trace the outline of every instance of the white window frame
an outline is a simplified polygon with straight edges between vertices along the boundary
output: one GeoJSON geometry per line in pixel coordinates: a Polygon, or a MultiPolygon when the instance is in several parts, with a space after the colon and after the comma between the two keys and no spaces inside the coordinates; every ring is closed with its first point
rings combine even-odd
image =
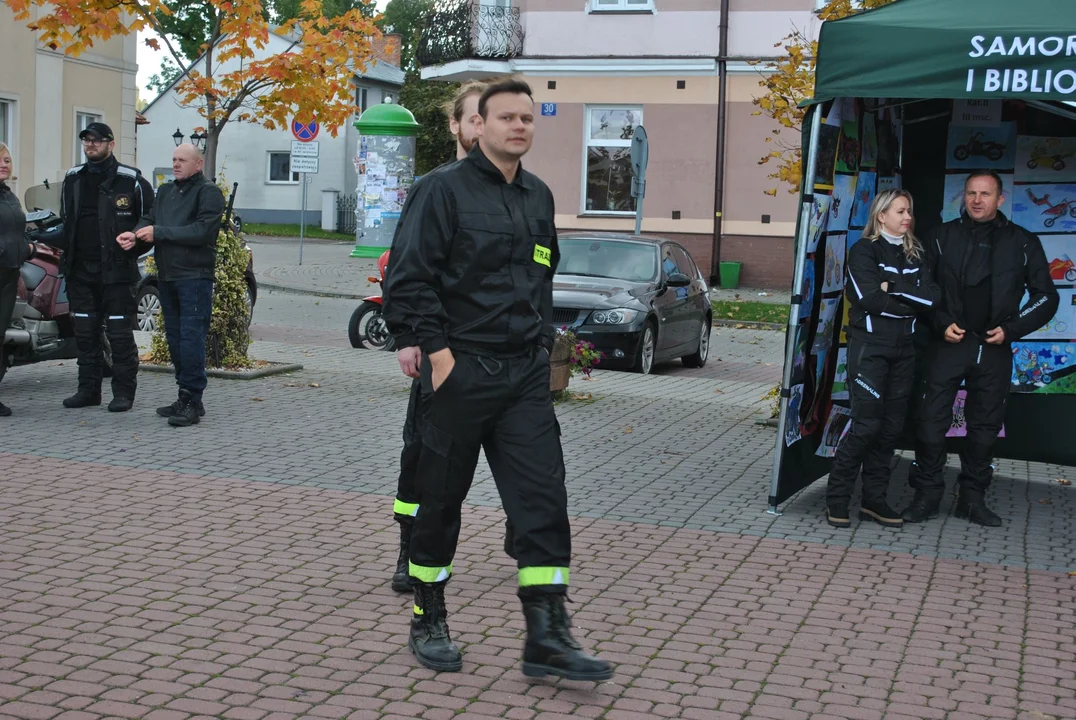
{"type": "Polygon", "coordinates": [[[655,0],[590,0],[588,7],[588,13],[648,12],[651,13],[655,12],[655,0]]]}
{"type": "Polygon", "coordinates": [[[289,180],[273,180],[271,176],[272,160],[272,155],[284,155],[288,157],[288,166],[290,170],[290,151],[267,151],[266,178],[265,183],[269,185],[299,185],[298,173],[290,173],[293,179],[289,180]]]}
{"type": "Polygon", "coordinates": [[[98,108],[93,108],[77,106],[74,109],[74,150],[73,165],[80,165],[86,161],[79,135],[90,122],[104,122],[105,115],[104,111],[98,108]],[[80,120],[80,115],[90,119],[84,123],[80,120]]]}
{"type": "Polygon", "coordinates": [[[638,113],[640,120],[639,125],[643,125],[644,115],[644,105],[626,104],[589,104],[584,106],[582,157],[582,164],[580,192],[580,214],[591,216],[624,217],[633,217],[636,211],[587,210],[587,184],[589,147],[623,147],[630,148],[632,140],[609,139],[597,141],[591,139],[591,118],[594,110],[626,110],[638,113]]]}
{"type": "Polygon", "coordinates": [[[16,131],[17,105],[17,100],[13,97],[4,94],[0,94],[0,116],[2,116],[3,126],[6,130],[6,136],[0,136],[0,142],[5,143],[12,151],[13,156],[16,151],[15,144],[17,135],[16,131]]]}
{"type": "Polygon", "coordinates": [[[369,108],[369,99],[370,88],[360,85],[356,85],[356,116],[358,116],[367,109],[369,108]]]}

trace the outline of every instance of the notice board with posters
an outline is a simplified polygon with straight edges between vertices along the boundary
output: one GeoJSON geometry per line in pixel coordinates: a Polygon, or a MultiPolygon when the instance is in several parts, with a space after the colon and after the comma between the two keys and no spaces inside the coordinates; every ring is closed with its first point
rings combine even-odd
{"type": "MultiPolygon", "coordinates": [[[[962,210],[964,181],[971,169],[993,169],[1002,177],[1006,200],[1001,211],[1040,237],[1062,302],[1049,324],[1013,345],[1012,393],[996,455],[1069,464],[1076,462],[1076,443],[1064,440],[1065,428],[1074,431],[1071,423],[1052,422],[1050,417],[1076,417],[1076,266],[1076,121],[1044,117],[1020,103],[931,101],[936,104],[918,112],[907,103],[839,97],[824,107],[817,143],[813,193],[805,182],[806,231],[798,233],[798,251],[805,255],[793,287],[794,299],[800,299],[798,321],[786,341],[793,344],[787,405],[777,450],[781,455],[770,499],[771,507],[828,473],[837,445],[848,430],[850,414],[847,368],[848,303],[843,294],[847,250],[861,240],[869,206],[878,190],[905,187],[914,195],[917,234],[927,238],[933,225],[957,218],[962,210]],[[936,113],[940,102],[948,112],[936,113]],[[932,120],[919,124],[921,114],[932,120]]],[[[954,405],[950,450],[958,452],[964,432],[964,391],[959,392],[954,405]]],[[[915,416],[912,411],[901,447],[912,448],[915,416]]],[[[930,341],[930,328],[922,322],[916,340],[921,347],[930,341]]]]}

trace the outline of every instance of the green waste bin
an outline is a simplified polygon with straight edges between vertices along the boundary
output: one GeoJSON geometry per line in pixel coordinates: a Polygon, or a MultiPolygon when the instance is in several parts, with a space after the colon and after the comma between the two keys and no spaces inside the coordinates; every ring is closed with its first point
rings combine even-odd
{"type": "Polygon", "coordinates": [[[740,275],[742,263],[738,262],[730,262],[722,261],[720,264],[720,284],[722,288],[734,289],[738,287],[740,279],[740,275]]]}

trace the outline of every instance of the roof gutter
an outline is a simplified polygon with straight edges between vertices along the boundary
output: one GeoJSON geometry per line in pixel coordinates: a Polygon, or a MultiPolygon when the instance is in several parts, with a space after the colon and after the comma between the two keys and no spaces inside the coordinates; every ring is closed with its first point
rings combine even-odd
{"type": "Polygon", "coordinates": [[[719,273],[721,254],[724,186],[725,182],[725,157],[728,80],[727,66],[729,27],[730,0],[721,0],[721,7],[719,31],[719,55],[717,59],[719,83],[718,118],[717,140],[715,158],[714,219],[711,260],[710,285],[719,285],[719,273]]]}

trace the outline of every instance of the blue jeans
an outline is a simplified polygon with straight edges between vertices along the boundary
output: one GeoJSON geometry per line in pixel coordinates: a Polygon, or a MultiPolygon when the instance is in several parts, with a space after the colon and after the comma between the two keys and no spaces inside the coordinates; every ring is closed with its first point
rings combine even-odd
{"type": "Polygon", "coordinates": [[[167,343],[176,374],[177,385],[191,394],[192,400],[200,402],[207,384],[205,343],[211,320],[213,288],[213,281],[209,279],[192,279],[175,281],[159,281],[158,286],[167,343]]]}

